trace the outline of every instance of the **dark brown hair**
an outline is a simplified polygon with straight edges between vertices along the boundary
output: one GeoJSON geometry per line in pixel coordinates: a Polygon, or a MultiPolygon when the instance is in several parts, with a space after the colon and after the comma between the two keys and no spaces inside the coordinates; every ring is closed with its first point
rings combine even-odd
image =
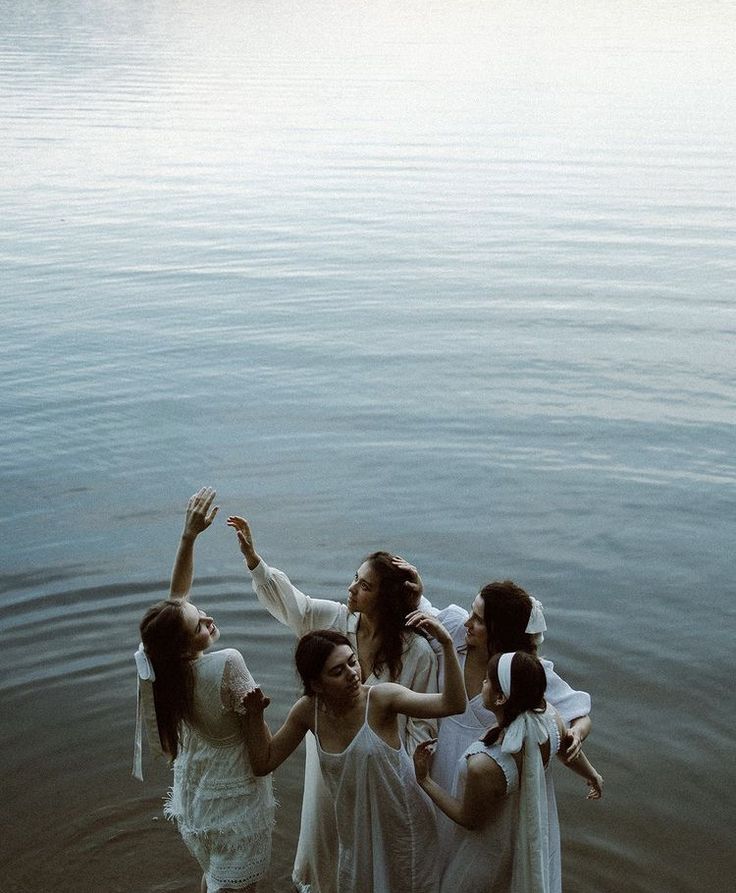
{"type": "Polygon", "coordinates": [[[173,760],[178,754],[182,722],[190,719],[192,714],[194,681],[192,667],[191,632],[185,625],[182,613],[182,602],[178,600],[167,600],[158,603],[147,610],[140,624],[141,641],[154,669],[155,677],[153,684],[154,701],[159,737],[163,751],[173,760]]]}
{"type": "Polygon", "coordinates": [[[525,590],[510,580],[490,582],[480,590],[484,608],[484,622],[486,627],[488,656],[501,652],[524,651],[536,657],[537,647],[532,635],[525,632],[532,609],[531,597],[525,590]]]}
{"type": "Polygon", "coordinates": [[[334,649],[341,645],[346,645],[352,650],[352,646],[346,636],[334,630],[328,629],[314,630],[302,636],[297,645],[295,653],[295,664],[302,681],[305,695],[311,696],[315,694],[312,684],[321,674],[327,660],[334,649]]]}
{"type": "MultiPolygon", "coordinates": [[[[499,726],[488,731],[482,741],[488,746],[497,740],[502,729],[506,728],[522,713],[529,710],[542,713],[546,706],[544,698],[547,683],[545,671],[540,661],[535,657],[523,651],[517,651],[512,658],[510,670],[511,682],[511,693],[503,707],[503,719],[499,726]]],[[[498,675],[498,664],[502,653],[497,653],[488,662],[487,675],[495,691],[501,691],[498,675]]]]}
{"type": "Polygon", "coordinates": [[[388,667],[390,679],[395,682],[400,676],[403,666],[402,658],[406,636],[417,634],[405,626],[406,615],[417,608],[418,599],[416,594],[404,585],[412,579],[410,573],[393,564],[394,555],[385,551],[378,551],[370,554],[364,558],[378,577],[379,581],[378,597],[375,602],[376,608],[377,627],[380,633],[380,643],[375,655],[372,670],[377,677],[383,671],[384,665],[388,667]]]}

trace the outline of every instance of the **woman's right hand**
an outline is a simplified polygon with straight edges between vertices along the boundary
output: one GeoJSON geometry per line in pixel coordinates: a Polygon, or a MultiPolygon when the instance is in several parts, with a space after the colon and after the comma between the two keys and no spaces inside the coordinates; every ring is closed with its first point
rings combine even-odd
{"type": "Polygon", "coordinates": [[[421,784],[428,776],[437,741],[437,738],[424,741],[419,744],[415,750],[413,757],[416,779],[421,784]]]}
{"type": "Polygon", "coordinates": [[[447,630],[437,618],[422,611],[414,611],[407,615],[405,621],[406,625],[410,627],[417,627],[436,639],[442,646],[452,646],[453,642],[451,637],[447,630]]]}

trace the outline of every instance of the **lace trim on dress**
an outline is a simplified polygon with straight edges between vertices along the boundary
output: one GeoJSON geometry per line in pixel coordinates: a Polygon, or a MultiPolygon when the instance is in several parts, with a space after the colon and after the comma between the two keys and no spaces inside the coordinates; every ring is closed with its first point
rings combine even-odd
{"type": "Polygon", "coordinates": [[[220,696],[223,709],[244,715],[246,711],[241,702],[244,695],[256,689],[256,683],[246,665],[242,656],[239,652],[233,650],[227,656],[221,681],[220,696]]]}
{"type": "Polygon", "coordinates": [[[488,747],[481,741],[478,741],[469,747],[466,753],[466,759],[477,754],[483,754],[496,763],[503,773],[506,781],[506,792],[507,796],[516,786],[518,778],[518,773],[514,773],[510,766],[506,765],[491,754],[488,747]]]}

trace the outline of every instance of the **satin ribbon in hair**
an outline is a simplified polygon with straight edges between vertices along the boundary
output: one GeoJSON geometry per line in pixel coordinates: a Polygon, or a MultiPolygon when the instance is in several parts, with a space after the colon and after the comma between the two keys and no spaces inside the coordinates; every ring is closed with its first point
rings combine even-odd
{"type": "Polygon", "coordinates": [[[153,683],[155,679],[155,674],[152,664],[141,643],[134,656],[137,672],[136,721],[134,737],[134,749],[132,775],[139,780],[143,781],[142,764],[142,731],[145,724],[150,748],[157,754],[162,754],[158,733],[153,693],[153,683]]]}
{"type": "MultiPolygon", "coordinates": [[[[549,893],[549,865],[548,810],[545,776],[540,747],[550,736],[542,714],[529,710],[521,714],[505,728],[501,748],[503,752],[513,754],[523,751],[523,762],[519,786],[519,820],[515,848],[512,893],[549,893]]],[[[515,652],[501,654],[498,665],[499,684],[504,695],[509,698],[512,690],[511,665],[515,652]]]]}
{"type": "Polygon", "coordinates": [[[547,628],[543,612],[543,606],[535,597],[530,596],[532,607],[530,614],[529,620],[526,627],[525,633],[533,635],[535,644],[540,645],[544,640],[543,633],[547,628]]]}

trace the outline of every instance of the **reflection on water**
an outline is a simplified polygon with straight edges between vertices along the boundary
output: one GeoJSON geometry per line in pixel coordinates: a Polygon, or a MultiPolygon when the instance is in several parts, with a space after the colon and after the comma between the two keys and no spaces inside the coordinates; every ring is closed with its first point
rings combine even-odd
{"type": "MultiPolygon", "coordinates": [[[[550,620],[546,648],[564,676],[594,694],[594,730],[588,751],[607,776],[606,800],[586,805],[576,782],[558,772],[567,891],[619,891],[622,883],[653,893],[722,888],[734,869],[726,833],[736,817],[721,792],[732,780],[729,716],[735,703],[724,672],[730,648],[733,461],[734,101],[733,10],[725,4],[371,4],[208,3],[33,2],[0,4],[0,151],[7,167],[0,185],[2,479],[0,621],[5,632],[0,687],[8,716],[2,746],[9,817],[3,890],[192,890],[198,877],[173,828],[159,817],[167,770],[151,765],[143,787],[128,777],[134,703],[132,655],[139,616],[164,591],[186,496],[202,483],[219,488],[222,510],[248,513],[264,554],[312,594],[340,598],[362,554],[383,545],[417,561],[435,603],[468,603],[486,579],[513,576],[543,600],[550,620]]],[[[225,646],[239,647],[274,702],[272,721],[282,719],[297,688],[288,659],[292,637],[267,617],[251,596],[231,534],[220,524],[198,546],[196,599],[217,615],[225,646]]],[[[300,765],[297,759],[280,770],[274,890],[286,889],[298,823],[300,765]]]]}

